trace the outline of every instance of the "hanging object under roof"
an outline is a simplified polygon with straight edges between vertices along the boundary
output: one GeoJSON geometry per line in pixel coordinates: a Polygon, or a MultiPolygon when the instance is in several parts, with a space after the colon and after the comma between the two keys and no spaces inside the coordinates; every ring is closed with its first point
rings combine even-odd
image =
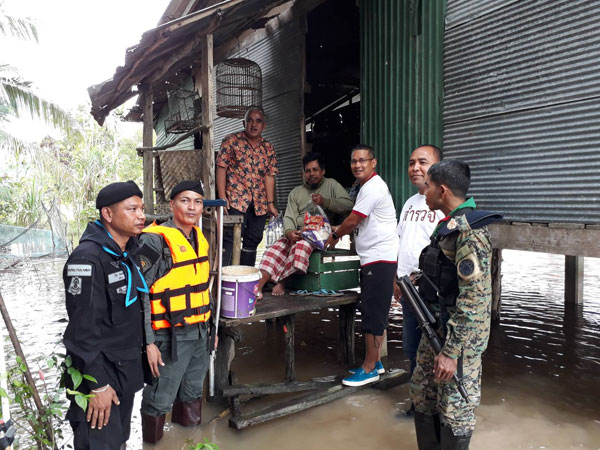
{"type": "Polygon", "coordinates": [[[169,110],[169,115],[165,122],[165,133],[178,134],[188,132],[201,125],[202,117],[202,107],[201,100],[196,91],[180,88],[176,89],[171,89],[167,91],[168,104],[169,110]]]}
{"type": "Polygon", "coordinates": [[[253,105],[262,106],[262,73],[259,65],[253,61],[243,58],[232,58],[219,63],[216,68],[216,97],[217,107],[216,111],[218,116],[232,118],[243,118],[248,107],[253,105]]]}

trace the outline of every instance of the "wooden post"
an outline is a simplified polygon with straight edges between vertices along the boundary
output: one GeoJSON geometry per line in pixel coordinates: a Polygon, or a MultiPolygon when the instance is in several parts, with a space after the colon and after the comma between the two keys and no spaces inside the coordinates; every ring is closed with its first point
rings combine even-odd
{"type": "Polygon", "coordinates": [[[214,397],[208,397],[207,400],[212,403],[226,403],[227,401],[223,396],[223,389],[230,385],[230,372],[231,364],[235,356],[235,346],[236,342],[240,342],[242,338],[242,334],[238,328],[227,328],[219,327],[219,337],[218,350],[216,354],[215,373],[215,384],[216,388],[214,397]]]}
{"type": "Polygon", "coordinates": [[[492,283],[492,321],[500,321],[501,295],[501,281],[502,249],[493,248],[492,255],[491,269],[492,283]]]}
{"type": "Polygon", "coordinates": [[[204,130],[202,133],[202,159],[204,163],[202,167],[201,179],[204,185],[205,198],[211,199],[216,198],[215,185],[215,162],[213,144],[213,118],[212,109],[215,103],[214,99],[213,74],[213,34],[208,34],[202,39],[201,48],[201,66],[197,76],[198,83],[197,88],[201,92],[202,106],[202,123],[204,130]]]}
{"type": "Polygon", "coordinates": [[[338,354],[339,360],[347,367],[352,367],[355,363],[355,326],[356,308],[354,304],[349,304],[347,305],[340,305],[339,310],[339,321],[338,344],[338,354]]]}
{"type": "Polygon", "coordinates": [[[283,317],[283,322],[286,346],[285,353],[285,378],[286,382],[295,381],[296,377],[295,372],[295,314],[294,314],[283,317]]]}
{"type": "Polygon", "coordinates": [[[576,304],[580,305],[583,304],[583,286],[584,264],[584,257],[580,256],[575,256],[565,255],[565,304],[576,304]]]}
{"type": "MultiPolygon", "coordinates": [[[[142,85],[143,105],[143,147],[149,148],[153,146],[153,96],[152,85],[142,85]]],[[[154,214],[154,208],[153,159],[152,150],[144,150],[143,155],[143,168],[144,198],[145,209],[147,214],[154,214]]]]}
{"type": "Polygon", "coordinates": [[[242,234],[241,230],[243,225],[239,224],[233,224],[233,238],[232,261],[232,265],[239,265],[240,263],[241,254],[242,238],[241,240],[242,234]]]}

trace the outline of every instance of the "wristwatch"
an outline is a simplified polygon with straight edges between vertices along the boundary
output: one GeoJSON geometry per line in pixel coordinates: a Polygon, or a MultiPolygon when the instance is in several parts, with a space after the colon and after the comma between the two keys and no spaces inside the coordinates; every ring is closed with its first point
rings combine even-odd
{"type": "Polygon", "coordinates": [[[340,238],[340,237],[335,231],[331,233],[333,234],[332,235],[334,239],[339,240],[340,238]]]}

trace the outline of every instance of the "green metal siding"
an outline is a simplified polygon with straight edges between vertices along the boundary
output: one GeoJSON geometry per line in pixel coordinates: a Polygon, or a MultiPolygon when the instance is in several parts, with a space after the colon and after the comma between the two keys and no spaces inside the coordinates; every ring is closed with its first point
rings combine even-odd
{"type": "Polygon", "coordinates": [[[410,154],[415,147],[424,144],[442,145],[443,69],[442,65],[444,22],[446,0],[360,0],[361,26],[361,142],[374,147],[378,161],[378,172],[388,184],[396,205],[398,212],[406,199],[415,192],[407,176],[407,165],[410,154]]]}

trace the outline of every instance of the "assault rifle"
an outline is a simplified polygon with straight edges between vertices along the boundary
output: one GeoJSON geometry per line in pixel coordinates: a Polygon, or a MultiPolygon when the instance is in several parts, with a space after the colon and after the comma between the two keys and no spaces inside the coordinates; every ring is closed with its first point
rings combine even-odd
{"type": "MultiPolygon", "coordinates": [[[[404,297],[410,305],[417,319],[420,328],[428,340],[431,347],[437,356],[442,351],[442,344],[440,338],[434,328],[436,321],[435,319],[424,303],[422,299],[412,283],[409,277],[405,275],[400,279],[396,281],[401,289],[404,297]]],[[[468,404],[469,402],[468,395],[463,383],[462,379],[459,378],[455,372],[453,379],[457,385],[459,392],[468,404]]]]}

